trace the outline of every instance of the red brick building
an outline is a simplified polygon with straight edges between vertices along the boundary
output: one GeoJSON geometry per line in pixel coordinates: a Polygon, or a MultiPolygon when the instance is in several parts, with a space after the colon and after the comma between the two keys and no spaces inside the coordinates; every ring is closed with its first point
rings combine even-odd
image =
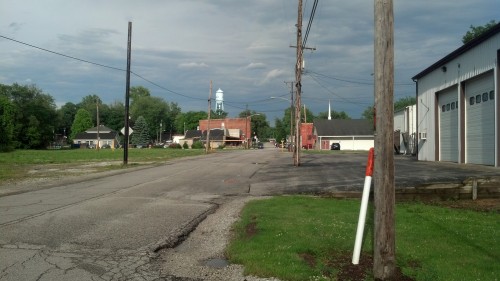
{"type": "Polygon", "coordinates": [[[301,130],[300,134],[301,138],[301,147],[303,148],[310,149],[314,148],[315,144],[316,138],[314,134],[314,124],[312,123],[301,123],[301,130]]]}
{"type": "MultiPolygon", "coordinates": [[[[243,142],[247,138],[252,138],[251,130],[251,125],[250,118],[228,118],[224,119],[210,119],[210,129],[223,128],[229,131],[239,130],[239,139],[243,142]]],[[[202,131],[206,131],[208,127],[208,120],[199,120],[199,129],[202,131]]]]}

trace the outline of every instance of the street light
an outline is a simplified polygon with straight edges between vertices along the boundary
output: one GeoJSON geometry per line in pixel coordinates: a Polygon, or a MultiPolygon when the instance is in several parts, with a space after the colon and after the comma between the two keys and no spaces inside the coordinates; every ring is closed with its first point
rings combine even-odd
{"type": "Polygon", "coordinates": [[[245,131],[245,139],[246,143],[245,145],[247,150],[249,148],[248,143],[249,143],[248,141],[249,139],[247,134],[248,132],[248,126],[249,118],[251,121],[251,117],[253,116],[262,115],[259,113],[254,113],[256,114],[252,114],[246,117],[246,119],[245,126],[246,124],[245,131]]]}
{"type": "Polygon", "coordinates": [[[288,99],[283,97],[269,97],[272,99],[281,99],[286,101],[290,101],[291,105],[290,110],[290,140],[292,140],[293,124],[293,101],[292,99],[288,99]]]}

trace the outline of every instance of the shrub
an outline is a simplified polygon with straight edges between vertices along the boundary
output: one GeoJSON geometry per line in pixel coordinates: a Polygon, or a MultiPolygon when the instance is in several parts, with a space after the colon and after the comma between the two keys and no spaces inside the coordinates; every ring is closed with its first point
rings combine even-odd
{"type": "Polygon", "coordinates": [[[179,144],[177,143],[173,143],[169,145],[169,148],[177,149],[181,149],[183,147],[179,144]]]}
{"type": "Polygon", "coordinates": [[[183,149],[188,149],[189,147],[190,146],[186,143],[188,142],[184,142],[183,147],[183,149]]]}
{"type": "Polygon", "coordinates": [[[202,142],[200,141],[197,141],[193,142],[193,143],[191,147],[193,149],[200,149],[204,148],[204,146],[202,142]]]}

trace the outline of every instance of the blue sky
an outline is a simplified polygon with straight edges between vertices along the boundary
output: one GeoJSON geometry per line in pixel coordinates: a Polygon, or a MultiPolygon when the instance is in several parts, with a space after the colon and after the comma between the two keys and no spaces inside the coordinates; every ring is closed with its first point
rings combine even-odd
{"type": "MultiPolygon", "coordinates": [[[[106,68],[59,56],[0,37],[0,84],[34,84],[55,99],[58,106],[68,102],[79,103],[84,96],[91,94],[99,95],[105,103],[124,101],[128,22],[132,21],[132,71],[141,76],[131,75],[131,85],[148,87],[153,95],[178,104],[184,112],[206,110],[210,81],[213,80],[213,97],[219,87],[224,91],[225,109],[232,118],[246,108],[266,114],[271,124],[290,105],[285,99],[290,97],[290,87],[283,81],[294,81],[295,49],[288,46],[296,44],[297,1],[285,0],[262,0],[246,1],[224,0],[215,1],[199,0],[140,1],[118,0],[99,1],[31,0],[0,0],[0,35],[59,53],[119,69],[106,68]]],[[[303,103],[316,114],[327,111],[330,100],[333,110],[346,112],[353,118],[360,118],[361,114],[373,101],[373,1],[360,0],[342,1],[328,1],[320,0],[316,12],[307,43],[308,47],[315,47],[316,51],[304,51],[305,71],[303,78],[303,103]]],[[[462,45],[461,38],[471,25],[483,25],[492,20],[500,21],[500,3],[496,0],[442,0],[438,1],[422,0],[418,1],[394,1],[395,21],[395,99],[414,95],[415,87],[411,77],[462,45]]],[[[313,1],[304,1],[304,30],[308,23],[313,1]]]]}

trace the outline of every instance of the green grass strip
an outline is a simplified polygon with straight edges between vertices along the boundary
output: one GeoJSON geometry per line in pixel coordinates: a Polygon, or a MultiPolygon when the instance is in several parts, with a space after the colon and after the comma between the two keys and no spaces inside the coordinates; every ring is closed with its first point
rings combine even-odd
{"type": "MultiPolygon", "coordinates": [[[[359,200],[346,200],[301,196],[283,196],[265,200],[251,201],[242,211],[240,221],[234,225],[234,238],[227,249],[227,255],[231,262],[245,265],[245,273],[263,277],[276,277],[282,280],[346,280],[337,278],[343,269],[337,268],[339,264],[350,265],[360,204],[359,200]]],[[[396,254],[397,264],[402,273],[414,280],[497,280],[500,273],[500,214],[492,212],[488,213],[432,206],[416,203],[405,203],[396,205],[396,254]]],[[[370,257],[373,250],[373,221],[368,219],[365,231],[362,260],[370,257]]],[[[371,265],[366,268],[366,280],[372,280],[371,265]]],[[[373,207],[370,205],[368,218],[373,218],[373,207]]]]}

